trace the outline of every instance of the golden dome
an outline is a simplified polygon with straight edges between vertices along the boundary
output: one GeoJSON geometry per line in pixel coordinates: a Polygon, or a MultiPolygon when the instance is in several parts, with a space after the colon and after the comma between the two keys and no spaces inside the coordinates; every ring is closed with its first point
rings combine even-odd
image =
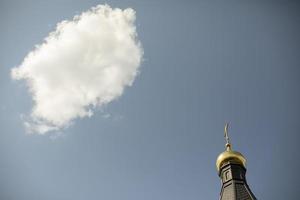
{"type": "Polygon", "coordinates": [[[219,155],[216,161],[216,167],[219,173],[220,171],[220,169],[224,163],[229,161],[234,163],[244,165],[242,166],[246,167],[246,160],[244,156],[240,153],[231,149],[231,146],[228,135],[228,129],[229,125],[227,122],[225,125],[224,134],[226,141],[226,146],[225,144],[226,150],[219,155]]]}
{"type": "Polygon", "coordinates": [[[231,150],[231,148],[229,147],[227,147],[227,150],[221,153],[218,157],[216,163],[216,167],[219,173],[221,167],[224,163],[230,161],[239,164],[244,165],[242,166],[246,167],[246,160],[244,156],[240,153],[236,151],[231,150]]]}

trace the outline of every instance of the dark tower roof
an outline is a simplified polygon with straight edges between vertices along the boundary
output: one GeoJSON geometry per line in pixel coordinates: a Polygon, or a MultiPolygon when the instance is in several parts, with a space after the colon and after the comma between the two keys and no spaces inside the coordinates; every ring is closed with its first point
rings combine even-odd
{"type": "Polygon", "coordinates": [[[217,157],[216,166],[222,183],[222,187],[220,195],[220,200],[256,200],[256,198],[250,189],[247,183],[246,178],[246,160],[244,156],[240,153],[232,150],[228,135],[228,124],[225,125],[226,150],[217,157]]]}

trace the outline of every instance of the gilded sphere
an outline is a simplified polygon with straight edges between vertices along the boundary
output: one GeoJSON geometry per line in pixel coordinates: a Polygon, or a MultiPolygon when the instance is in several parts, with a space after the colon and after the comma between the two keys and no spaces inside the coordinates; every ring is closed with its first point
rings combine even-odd
{"type": "Polygon", "coordinates": [[[239,164],[244,165],[242,166],[246,167],[246,160],[244,156],[240,153],[236,151],[228,150],[226,150],[218,156],[216,163],[216,167],[219,173],[220,169],[225,162],[231,161],[236,163],[239,164]]]}

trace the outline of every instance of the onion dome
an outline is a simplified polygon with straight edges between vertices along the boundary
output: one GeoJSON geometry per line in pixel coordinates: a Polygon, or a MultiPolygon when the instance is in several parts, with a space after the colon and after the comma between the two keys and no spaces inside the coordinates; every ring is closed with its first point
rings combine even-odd
{"type": "Polygon", "coordinates": [[[216,161],[216,167],[219,173],[223,164],[229,162],[239,164],[246,168],[246,160],[244,156],[240,153],[232,150],[228,135],[228,122],[225,126],[225,132],[224,130],[226,141],[226,146],[225,144],[226,150],[219,155],[216,161]]]}

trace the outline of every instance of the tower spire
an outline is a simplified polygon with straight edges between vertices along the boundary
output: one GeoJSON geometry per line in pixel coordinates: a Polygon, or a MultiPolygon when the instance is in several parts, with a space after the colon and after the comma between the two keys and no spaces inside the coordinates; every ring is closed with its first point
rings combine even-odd
{"type": "Polygon", "coordinates": [[[247,183],[246,178],[246,160],[244,156],[240,153],[231,149],[231,144],[229,138],[228,131],[229,127],[229,123],[226,123],[224,129],[224,135],[226,142],[225,146],[226,150],[219,155],[216,162],[216,166],[218,171],[219,176],[222,181],[222,186],[220,196],[220,200],[256,200],[255,196],[251,191],[247,183]]]}

